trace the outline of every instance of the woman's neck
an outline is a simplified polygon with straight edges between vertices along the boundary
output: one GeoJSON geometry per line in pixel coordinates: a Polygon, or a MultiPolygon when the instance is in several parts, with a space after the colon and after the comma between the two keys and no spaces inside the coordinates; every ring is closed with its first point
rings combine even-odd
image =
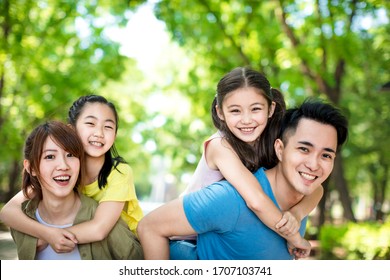
{"type": "Polygon", "coordinates": [[[38,206],[39,213],[42,219],[47,223],[56,225],[60,225],[73,224],[74,220],[81,205],[80,198],[77,193],[72,191],[68,196],[63,198],[43,197],[38,206]]]}

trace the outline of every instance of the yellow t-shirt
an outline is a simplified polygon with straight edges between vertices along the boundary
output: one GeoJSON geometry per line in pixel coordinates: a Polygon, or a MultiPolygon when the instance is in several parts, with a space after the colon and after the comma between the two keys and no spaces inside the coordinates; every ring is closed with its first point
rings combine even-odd
{"type": "Polygon", "coordinates": [[[133,178],[133,173],[131,167],[127,164],[123,163],[119,163],[117,167],[112,170],[107,179],[107,184],[103,189],[99,189],[97,180],[91,184],[87,185],[82,188],[82,193],[94,199],[99,202],[110,201],[116,201],[125,202],[124,209],[122,210],[121,217],[127,224],[131,231],[136,234],[136,230],[138,223],[143,218],[143,213],[137,198],[133,178]]]}

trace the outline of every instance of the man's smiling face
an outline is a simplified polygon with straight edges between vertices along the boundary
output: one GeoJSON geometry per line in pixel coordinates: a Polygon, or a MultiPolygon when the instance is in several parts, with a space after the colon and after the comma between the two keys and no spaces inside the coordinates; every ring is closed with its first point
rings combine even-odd
{"type": "Polygon", "coordinates": [[[309,195],[326,180],[332,171],[336,155],[337,143],[337,131],[333,126],[325,124],[309,119],[303,118],[299,122],[295,132],[291,131],[287,132],[284,143],[279,138],[275,143],[275,148],[279,157],[281,168],[285,182],[293,188],[297,192],[303,195],[309,195]]]}

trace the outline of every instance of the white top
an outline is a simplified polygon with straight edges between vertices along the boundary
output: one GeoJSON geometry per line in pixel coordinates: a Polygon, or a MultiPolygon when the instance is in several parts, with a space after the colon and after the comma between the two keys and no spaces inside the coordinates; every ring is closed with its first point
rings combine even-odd
{"type": "MultiPolygon", "coordinates": [[[[56,253],[50,245],[49,244],[46,248],[36,254],[36,260],[81,260],[80,254],[78,248],[78,246],[75,246],[74,250],[68,253],[56,253]]],[[[72,224],[60,225],[55,225],[46,223],[41,217],[37,208],[35,214],[37,218],[38,222],[44,225],[57,228],[66,228],[72,226],[72,224]]]]}

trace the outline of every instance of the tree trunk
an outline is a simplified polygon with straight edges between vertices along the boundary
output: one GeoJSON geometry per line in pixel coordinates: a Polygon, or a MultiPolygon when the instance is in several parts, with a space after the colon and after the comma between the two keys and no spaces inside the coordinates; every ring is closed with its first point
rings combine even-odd
{"type": "Polygon", "coordinates": [[[340,153],[339,152],[336,158],[334,168],[332,174],[332,178],[335,184],[335,186],[338,191],[340,196],[340,200],[343,206],[344,212],[344,217],[348,220],[355,222],[356,222],[356,220],[352,209],[352,205],[348,190],[347,183],[344,176],[343,163],[342,157],[340,153]]]}
{"type": "MultiPolygon", "coordinates": [[[[389,172],[389,168],[387,164],[383,162],[382,161],[381,165],[384,169],[384,171],[382,175],[373,176],[373,183],[377,187],[373,189],[375,190],[374,197],[374,208],[375,220],[378,221],[382,221],[384,217],[384,214],[382,209],[386,195],[386,192],[387,180],[389,172]]],[[[371,173],[375,175],[375,172],[371,173]]]]}
{"type": "Polygon", "coordinates": [[[9,174],[9,187],[8,191],[5,196],[5,201],[9,201],[20,189],[20,185],[21,179],[20,181],[21,175],[21,168],[18,160],[14,160],[12,164],[12,167],[9,174]]]}
{"type": "Polygon", "coordinates": [[[326,180],[323,184],[324,191],[323,196],[320,201],[318,205],[319,209],[319,213],[318,228],[320,229],[324,224],[326,220],[326,206],[327,198],[329,194],[329,180],[326,180]]]}

